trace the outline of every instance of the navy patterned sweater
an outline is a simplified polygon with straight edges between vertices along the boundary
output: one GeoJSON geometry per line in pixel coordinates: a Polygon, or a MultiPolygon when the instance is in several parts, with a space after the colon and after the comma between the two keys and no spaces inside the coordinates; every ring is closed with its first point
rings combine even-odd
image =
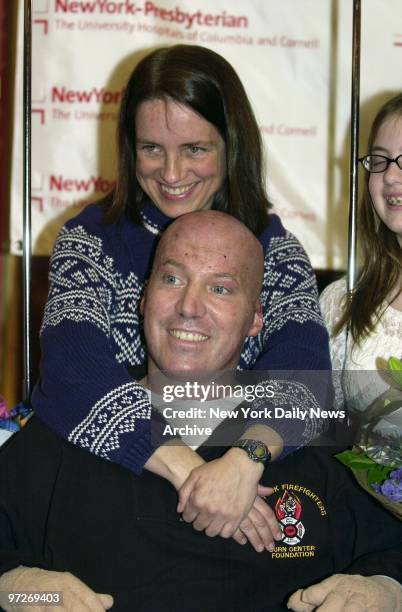
{"type": "MultiPolygon", "coordinates": [[[[156,448],[158,436],[151,435],[152,426],[161,418],[152,408],[144,390],[129,374],[127,367],[143,364],[147,358],[139,318],[139,304],[157,240],[158,235],[172,220],[161,213],[151,202],[142,211],[143,226],[139,226],[125,218],[113,226],[103,223],[103,208],[98,204],[91,205],[64,226],[58,236],[50,262],[49,293],[40,334],[42,358],[40,378],[35,387],[31,398],[33,409],[50,428],[73,444],[139,473],[156,448]]],[[[328,335],[320,313],[316,280],[307,255],[295,237],[284,229],[278,217],[271,213],[269,225],[260,237],[265,252],[265,273],[261,299],[264,312],[264,327],[258,336],[245,341],[239,365],[240,370],[310,372],[330,370],[328,335]]],[[[312,375],[299,379],[293,376],[275,381],[275,403],[288,408],[318,407],[323,404],[323,385],[312,375]]],[[[325,420],[313,416],[302,419],[270,418],[269,425],[281,434],[288,449],[306,445],[326,428],[325,420]]]]}

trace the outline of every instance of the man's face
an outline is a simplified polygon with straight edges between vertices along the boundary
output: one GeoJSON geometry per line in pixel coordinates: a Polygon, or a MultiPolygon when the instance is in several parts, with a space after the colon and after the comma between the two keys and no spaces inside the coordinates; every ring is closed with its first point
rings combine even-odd
{"type": "Polygon", "coordinates": [[[258,297],[259,284],[255,276],[255,253],[246,242],[254,239],[244,235],[242,227],[228,230],[224,219],[218,218],[218,223],[208,223],[211,213],[197,213],[191,222],[179,222],[177,229],[172,226],[157,253],[153,271],[140,308],[144,316],[144,330],[149,354],[148,371],[149,376],[158,371],[201,373],[234,369],[238,362],[245,337],[259,333],[262,325],[262,315],[258,297]]]}

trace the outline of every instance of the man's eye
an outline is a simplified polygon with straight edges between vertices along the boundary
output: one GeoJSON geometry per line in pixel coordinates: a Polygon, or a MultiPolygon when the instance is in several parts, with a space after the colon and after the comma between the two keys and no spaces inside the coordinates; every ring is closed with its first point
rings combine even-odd
{"type": "Polygon", "coordinates": [[[230,293],[229,289],[226,288],[226,287],[219,285],[217,286],[215,286],[212,288],[213,292],[219,295],[225,295],[230,293]]]}
{"type": "Polygon", "coordinates": [[[166,284],[173,285],[179,284],[179,279],[175,276],[171,274],[169,274],[164,276],[164,281],[166,284]]]}

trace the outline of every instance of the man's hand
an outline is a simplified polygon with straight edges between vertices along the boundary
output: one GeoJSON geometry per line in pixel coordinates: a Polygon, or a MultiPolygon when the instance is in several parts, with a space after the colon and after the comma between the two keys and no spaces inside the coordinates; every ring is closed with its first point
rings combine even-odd
{"type": "MultiPolygon", "coordinates": [[[[96,593],[84,583],[69,572],[57,572],[21,566],[3,574],[0,578],[0,591],[14,592],[23,591],[61,591],[63,595],[63,604],[57,607],[57,612],[103,612],[113,607],[113,597],[107,594],[96,593]]],[[[3,607],[6,612],[45,612],[49,610],[49,606],[29,606],[7,605],[2,602],[3,607]]]]}
{"type": "Polygon", "coordinates": [[[193,469],[179,491],[179,503],[177,509],[185,521],[193,524],[194,529],[205,530],[205,534],[212,537],[218,535],[225,538],[233,537],[241,544],[245,540],[239,531],[239,527],[257,550],[272,546],[271,527],[274,531],[274,535],[281,537],[278,525],[272,511],[262,499],[257,497],[257,493],[262,496],[271,494],[272,488],[257,486],[264,468],[261,464],[251,462],[242,449],[232,448],[220,458],[193,469]]]}
{"type": "Polygon", "coordinates": [[[320,582],[305,589],[300,589],[293,594],[288,601],[287,607],[295,612],[310,612],[314,610],[322,612],[380,612],[402,612],[402,589],[390,579],[380,576],[363,577],[359,575],[350,575],[336,574],[320,582]]]}

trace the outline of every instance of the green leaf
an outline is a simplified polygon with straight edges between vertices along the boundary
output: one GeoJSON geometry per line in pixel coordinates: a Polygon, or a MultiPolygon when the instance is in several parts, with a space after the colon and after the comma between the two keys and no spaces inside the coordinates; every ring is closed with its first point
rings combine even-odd
{"type": "Polygon", "coordinates": [[[402,387],[402,361],[399,359],[395,357],[391,356],[388,360],[388,369],[392,378],[397,385],[402,387]]]}
{"type": "Polygon", "coordinates": [[[359,453],[353,450],[347,450],[334,456],[342,463],[348,467],[356,469],[367,469],[371,467],[377,465],[373,460],[368,457],[363,453],[359,453]]]}
{"type": "Polygon", "coordinates": [[[355,457],[356,457],[357,453],[350,449],[345,451],[344,451],[335,455],[335,459],[336,458],[344,464],[349,466],[349,460],[355,457]]]}
{"type": "Polygon", "coordinates": [[[369,485],[374,483],[381,484],[386,480],[392,470],[393,469],[386,466],[381,466],[376,464],[376,466],[368,469],[367,474],[367,481],[369,485]]]}

